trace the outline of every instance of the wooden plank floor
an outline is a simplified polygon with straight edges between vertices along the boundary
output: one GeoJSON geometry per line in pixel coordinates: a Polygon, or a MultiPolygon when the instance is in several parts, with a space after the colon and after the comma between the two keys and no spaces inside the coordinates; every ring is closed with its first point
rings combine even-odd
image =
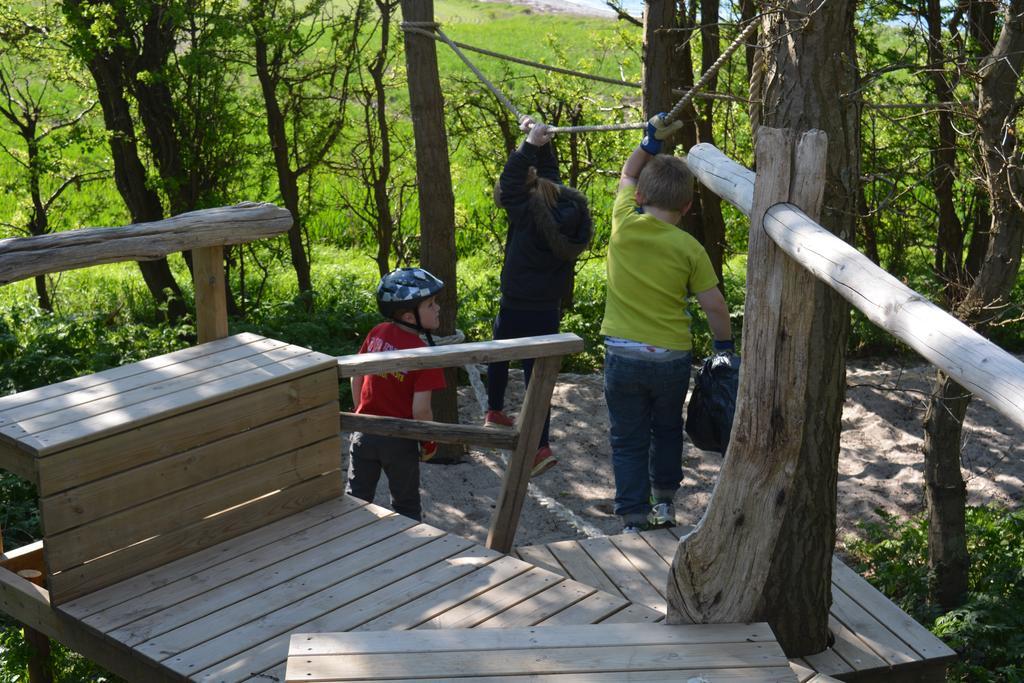
{"type": "Polygon", "coordinates": [[[55,609],[114,644],[126,655],[159,664],[169,681],[223,682],[284,680],[290,634],[404,629],[501,628],[601,623],[654,622],[661,618],[655,610],[479,545],[346,495],[61,605],[55,609]]]}
{"type": "Polygon", "coordinates": [[[340,683],[347,681],[476,681],[483,683],[540,681],[559,683],[642,681],[763,682],[791,683],[797,680],[767,623],[730,625],[595,624],[533,628],[472,629],[390,632],[294,634],[291,639],[286,682],[340,683]]]}
{"type": "MultiPolygon", "coordinates": [[[[833,603],[830,613],[830,627],[836,639],[834,645],[821,653],[790,661],[800,683],[826,680],[830,677],[841,680],[902,681],[909,680],[942,681],[945,664],[957,657],[953,651],[840,561],[834,557],[832,583],[833,603]]],[[[682,528],[645,532],[639,535],[623,535],[516,548],[514,554],[534,565],[596,587],[621,598],[656,610],[662,618],[665,612],[665,593],[670,566],[682,528]]]]}

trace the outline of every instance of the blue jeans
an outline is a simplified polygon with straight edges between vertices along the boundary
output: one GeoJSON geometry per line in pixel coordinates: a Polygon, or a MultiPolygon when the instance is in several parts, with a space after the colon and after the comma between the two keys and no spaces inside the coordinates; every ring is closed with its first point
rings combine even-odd
{"type": "Polygon", "coordinates": [[[640,524],[647,520],[652,492],[658,501],[670,502],[682,482],[683,410],[691,369],[691,354],[687,352],[673,352],[665,355],[615,349],[606,351],[604,386],[610,421],[610,437],[613,469],[616,487],[615,512],[627,524],[640,524]]]}

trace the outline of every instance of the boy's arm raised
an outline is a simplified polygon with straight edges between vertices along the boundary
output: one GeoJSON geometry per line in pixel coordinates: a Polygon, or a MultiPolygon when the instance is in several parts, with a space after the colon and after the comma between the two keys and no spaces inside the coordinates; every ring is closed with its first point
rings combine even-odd
{"type": "Polygon", "coordinates": [[[641,142],[626,161],[621,172],[619,188],[627,187],[635,185],[642,169],[652,157],[660,153],[664,141],[683,125],[681,121],[677,120],[666,124],[666,113],[659,113],[649,120],[645,128],[645,134],[641,142]]]}
{"type": "Polygon", "coordinates": [[[652,157],[652,155],[645,151],[638,145],[627,159],[622,168],[620,176],[619,189],[636,186],[639,175],[643,168],[652,157]]]}

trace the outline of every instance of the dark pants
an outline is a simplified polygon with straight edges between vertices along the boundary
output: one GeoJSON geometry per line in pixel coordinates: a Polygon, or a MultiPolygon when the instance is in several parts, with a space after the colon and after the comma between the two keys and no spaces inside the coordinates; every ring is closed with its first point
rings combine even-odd
{"type": "Polygon", "coordinates": [[[351,457],[351,477],[349,481],[349,494],[372,503],[382,470],[387,477],[392,507],[398,513],[418,521],[422,521],[419,482],[419,451],[417,442],[413,440],[366,434],[356,432],[352,434],[351,457]]]}
{"type": "MultiPolygon", "coordinates": [[[[545,310],[515,310],[502,307],[495,321],[493,338],[497,340],[540,335],[554,334],[559,331],[560,313],[559,309],[545,310]]],[[[487,374],[488,382],[488,410],[503,410],[508,378],[508,362],[488,364],[487,374]]],[[[526,387],[528,386],[532,372],[534,359],[524,359],[522,363],[526,387]]],[[[549,444],[550,409],[549,409],[539,444],[541,447],[549,444]]]]}

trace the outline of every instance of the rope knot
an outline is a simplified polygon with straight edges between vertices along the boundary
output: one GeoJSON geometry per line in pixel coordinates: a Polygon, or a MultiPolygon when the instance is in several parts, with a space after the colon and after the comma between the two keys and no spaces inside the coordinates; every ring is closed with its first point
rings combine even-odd
{"type": "Polygon", "coordinates": [[[403,21],[399,24],[401,29],[407,31],[411,29],[427,29],[437,31],[440,26],[440,22],[428,21],[403,21]]]}

